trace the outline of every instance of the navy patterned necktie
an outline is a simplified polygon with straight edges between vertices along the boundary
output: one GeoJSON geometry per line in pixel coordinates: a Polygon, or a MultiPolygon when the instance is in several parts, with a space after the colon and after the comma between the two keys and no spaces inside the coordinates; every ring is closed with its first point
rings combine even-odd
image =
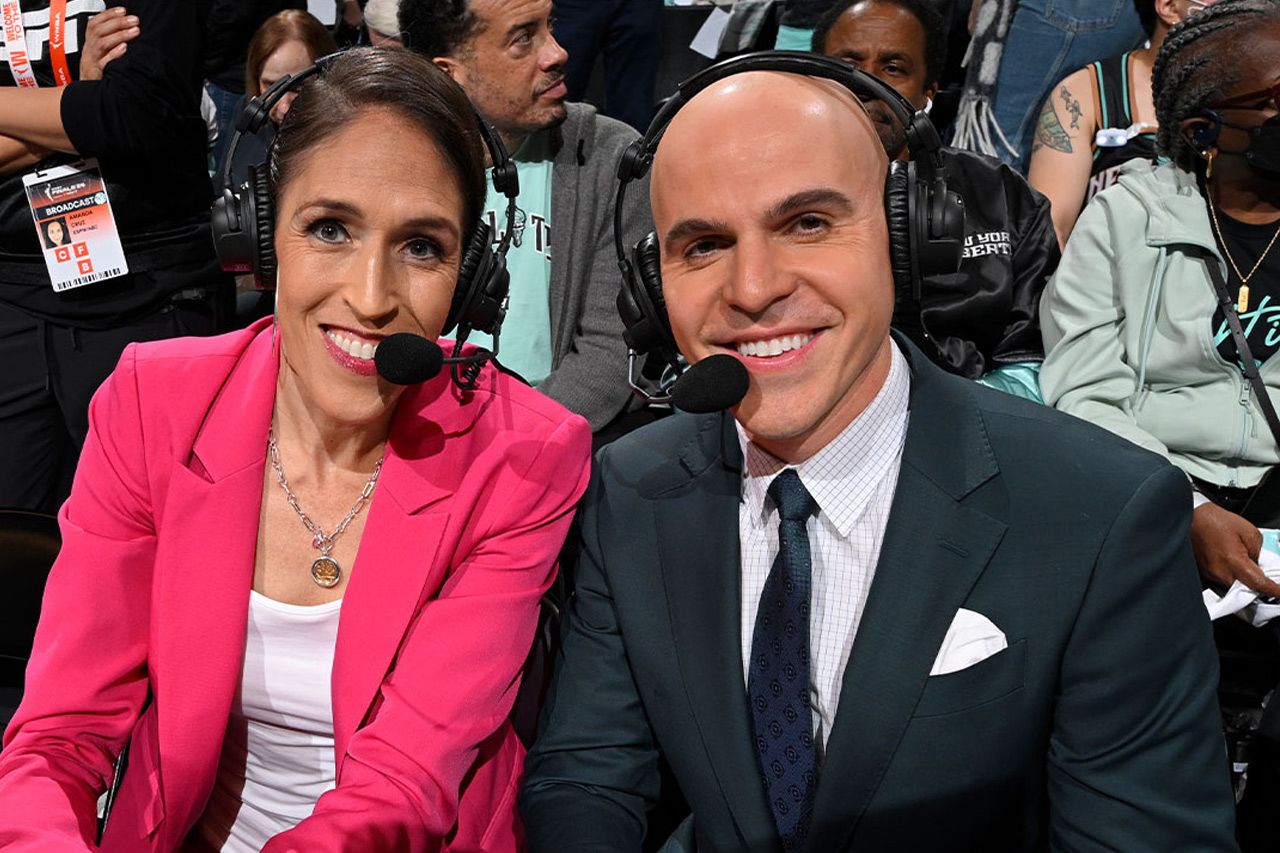
{"type": "Polygon", "coordinates": [[[786,852],[800,849],[807,832],[818,774],[810,697],[810,647],[811,556],[806,524],[818,507],[792,468],[778,474],[767,490],[780,515],[779,551],[765,583],[756,615],[747,688],[751,706],[757,756],[774,819],[786,852]]]}

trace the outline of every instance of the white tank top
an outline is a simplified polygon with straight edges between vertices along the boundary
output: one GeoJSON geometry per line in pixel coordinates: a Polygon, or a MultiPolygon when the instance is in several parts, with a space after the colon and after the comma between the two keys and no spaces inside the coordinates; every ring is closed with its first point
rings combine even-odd
{"type": "Polygon", "coordinates": [[[250,597],[243,668],[228,724],[214,787],[204,814],[190,836],[197,845],[228,853],[257,853],[271,837],[291,828],[311,814],[319,796],[335,786],[331,673],[342,600],[311,607],[281,603],[253,591],[250,597]]]}

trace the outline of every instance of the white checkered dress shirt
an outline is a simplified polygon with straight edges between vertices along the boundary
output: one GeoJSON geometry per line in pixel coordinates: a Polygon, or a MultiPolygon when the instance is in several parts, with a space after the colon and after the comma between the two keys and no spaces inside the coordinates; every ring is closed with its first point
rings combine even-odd
{"type": "Polygon", "coordinates": [[[788,466],[750,442],[741,425],[737,425],[745,461],[739,528],[741,551],[741,633],[744,685],[748,677],[756,614],[763,588],[779,549],[779,516],[766,492],[773,478],[786,467],[793,467],[820,509],[807,525],[812,557],[812,589],[810,640],[812,706],[815,713],[815,740],[821,758],[836,715],[843,675],[872,582],[898,478],[908,418],[909,368],[893,342],[889,376],[873,401],[836,439],[800,465],[788,466]]]}

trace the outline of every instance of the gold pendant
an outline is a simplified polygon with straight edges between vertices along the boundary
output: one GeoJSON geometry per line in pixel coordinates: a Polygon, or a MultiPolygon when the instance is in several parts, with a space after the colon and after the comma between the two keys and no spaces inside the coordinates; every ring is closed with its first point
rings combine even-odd
{"type": "Polygon", "coordinates": [[[317,585],[324,588],[331,588],[337,585],[341,579],[341,569],[337,561],[328,556],[321,556],[313,562],[310,571],[312,578],[317,585]]]}
{"type": "Polygon", "coordinates": [[[1239,290],[1237,305],[1237,313],[1244,314],[1248,309],[1250,293],[1247,285],[1242,284],[1239,290]]]}

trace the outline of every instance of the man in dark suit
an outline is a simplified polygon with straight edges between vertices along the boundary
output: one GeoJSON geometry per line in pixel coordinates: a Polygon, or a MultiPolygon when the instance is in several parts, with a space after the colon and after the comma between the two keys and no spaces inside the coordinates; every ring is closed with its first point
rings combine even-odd
{"type": "Polygon", "coordinates": [[[731,353],[749,368],[750,389],[732,413],[673,416],[603,450],[582,516],[582,553],[561,656],[520,801],[532,851],[639,850],[646,846],[647,812],[661,797],[662,764],[691,811],[665,849],[712,851],[1233,851],[1231,794],[1215,699],[1216,661],[1187,535],[1191,504],[1187,480],[1162,460],[1081,421],[945,374],[889,329],[894,297],[883,195],[887,159],[865,111],[848,92],[824,80],[754,71],[711,84],[676,115],[657,151],[651,185],[665,300],[675,340],[689,361],[731,353]]]}

